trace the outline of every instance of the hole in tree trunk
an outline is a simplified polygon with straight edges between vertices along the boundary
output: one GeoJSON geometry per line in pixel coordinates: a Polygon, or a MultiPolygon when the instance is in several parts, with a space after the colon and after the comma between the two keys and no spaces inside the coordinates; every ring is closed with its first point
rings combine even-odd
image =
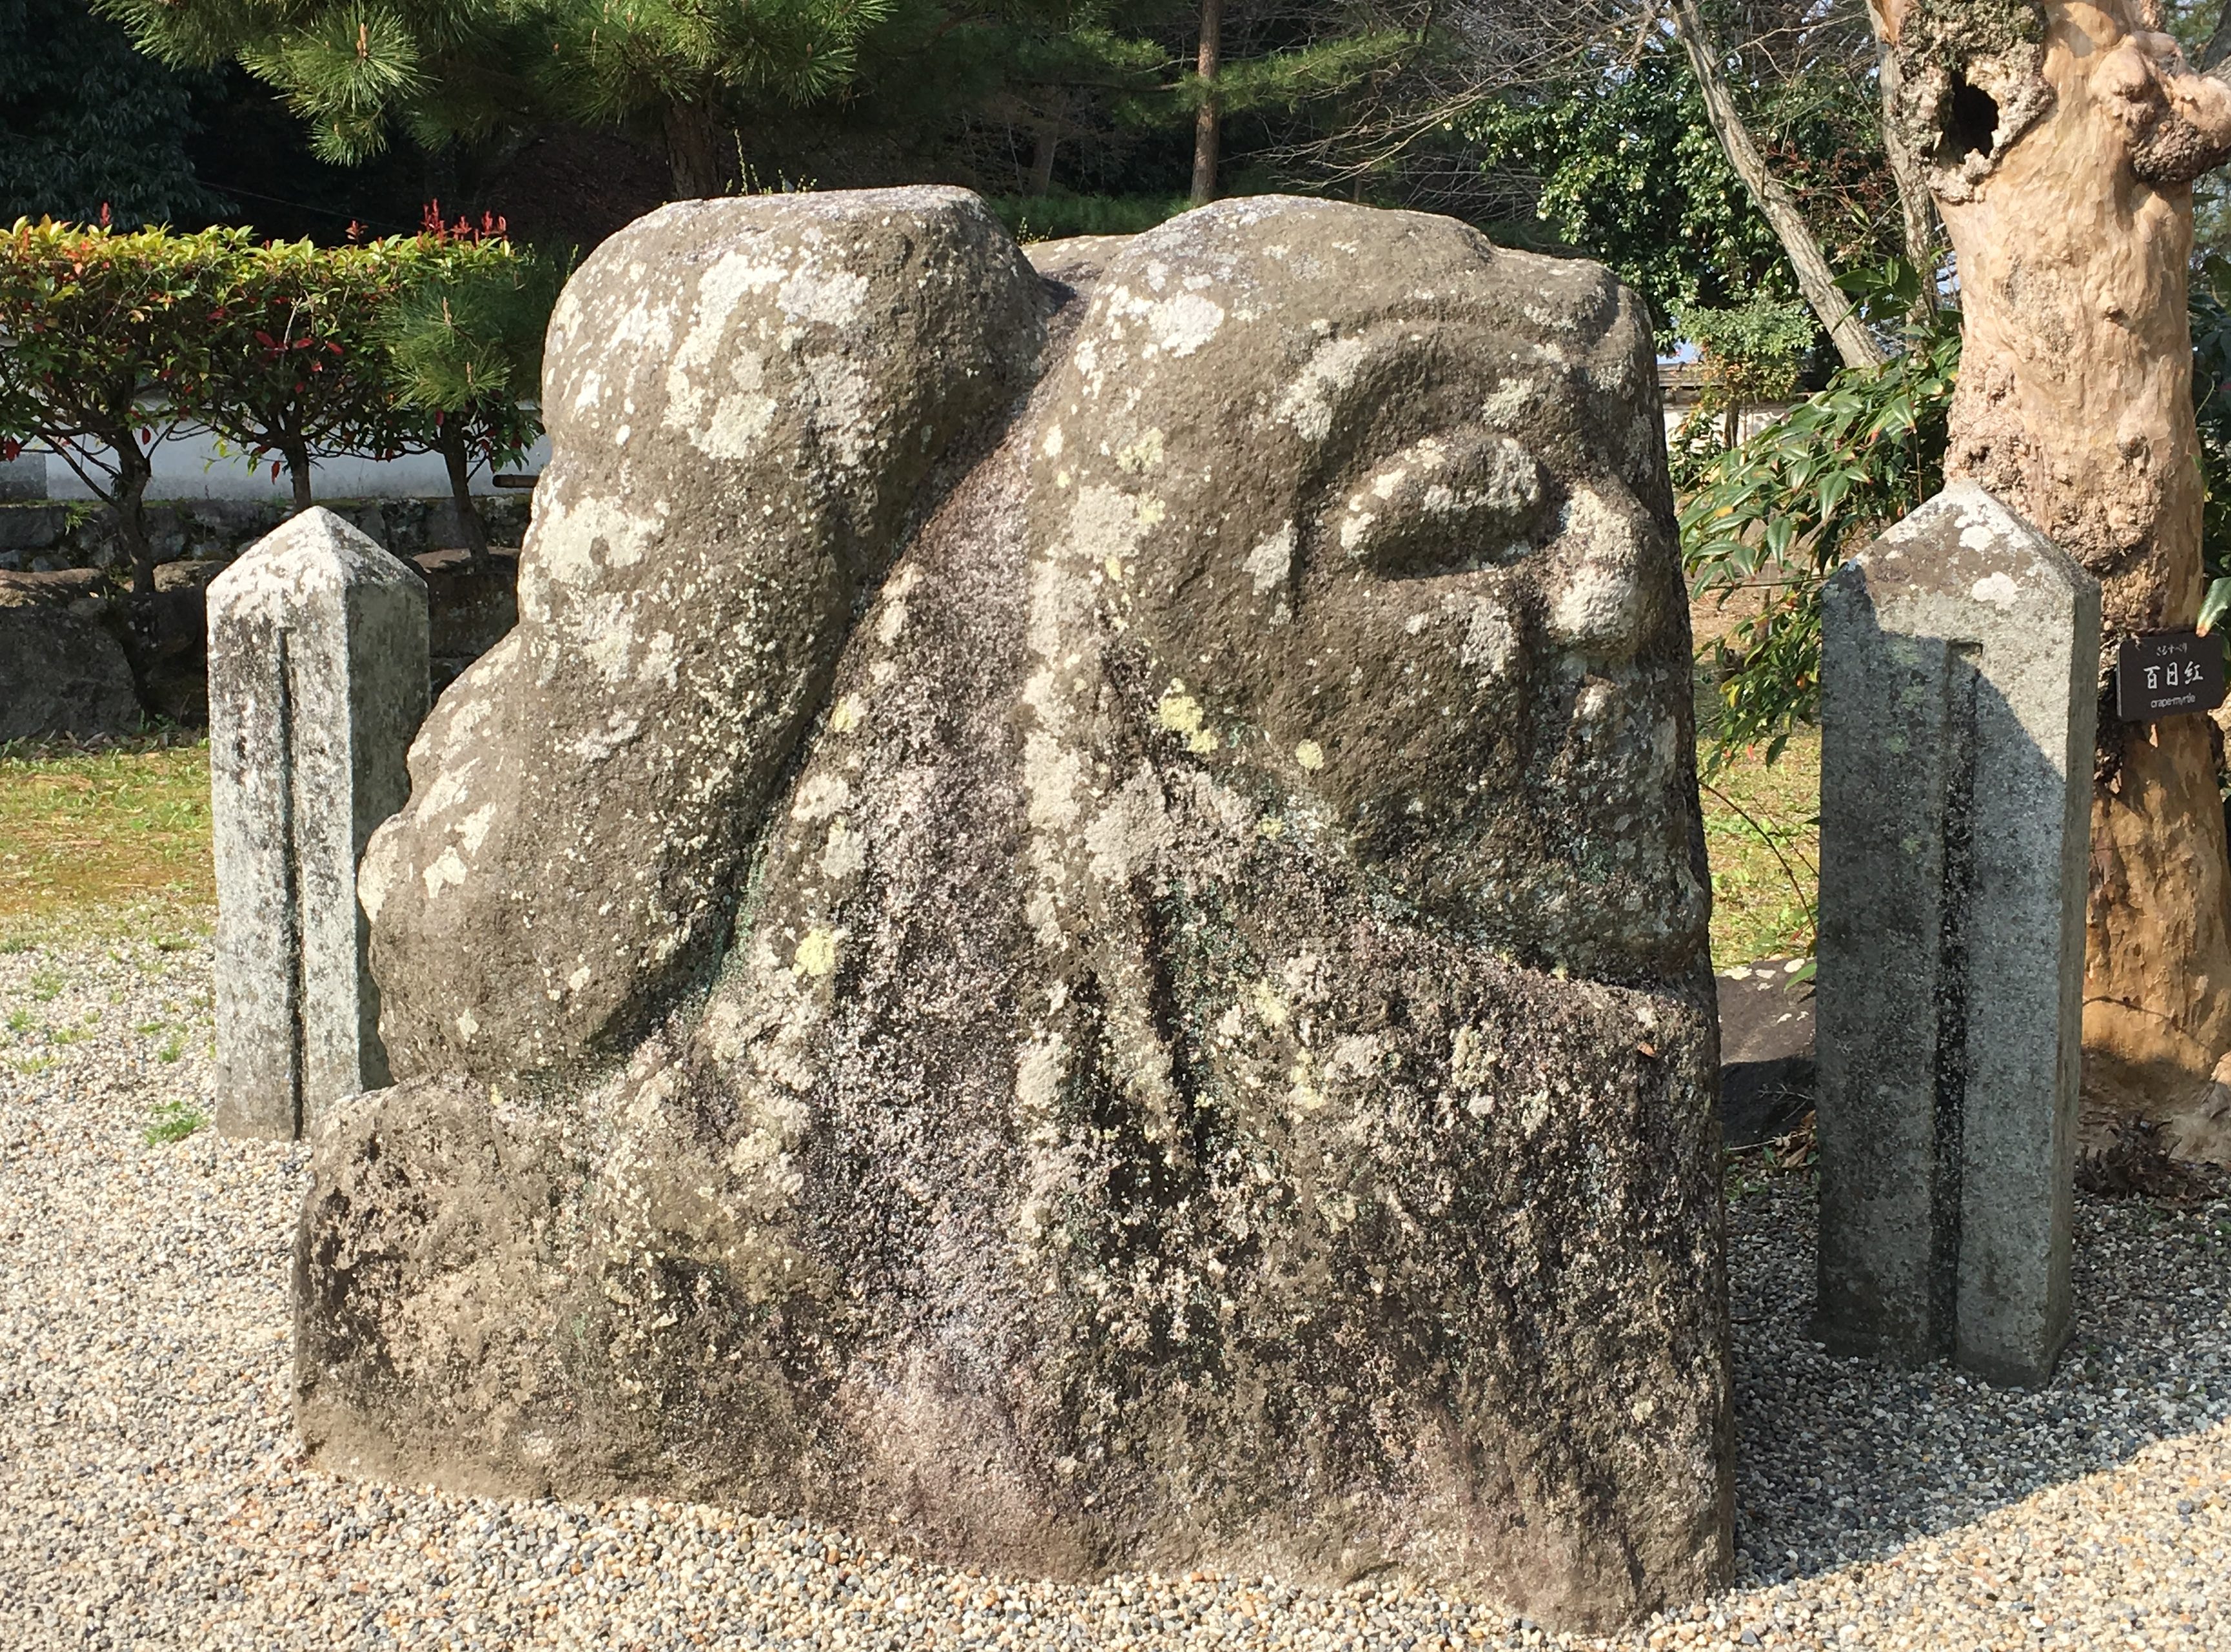
{"type": "Polygon", "coordinates": [[[1962,80],[1955,82],[1937,152],[1940,163],[1956,166],[1972,153],[1988,158],[1992,154],[1999,113],[1995,100],[1988,93],[1962,80]]]}

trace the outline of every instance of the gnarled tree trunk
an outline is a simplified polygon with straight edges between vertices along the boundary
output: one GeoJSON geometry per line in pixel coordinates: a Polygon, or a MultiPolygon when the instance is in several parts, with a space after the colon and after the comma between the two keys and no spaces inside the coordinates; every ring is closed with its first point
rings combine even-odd
{"type": "MultiPolygon", "coordinates": [[[[1958,261],[1965,336],[1945,475],[1975,480],[2034,522],[2103,581],[2102,695],[2117,643],[2126,635],[2192,625],[2201,597],[2201,487],[2190,391],[2186,279],[2192,238],[2190,181],[2231,154],[2231,91],[2191,70],[2138,0],[1874,0],[1876,28],[1896,61],[1895,139],[1921,159],[1958,261]]],[[[2231,863],[2205,720],[2188,716],[2151,725],[2120,723],[2103,699],[2096,765],[2084,1033],[2086,1126],[2137,1115],[2163,1121],[2173,1151],[2231,1161],[2231,863]]]]}

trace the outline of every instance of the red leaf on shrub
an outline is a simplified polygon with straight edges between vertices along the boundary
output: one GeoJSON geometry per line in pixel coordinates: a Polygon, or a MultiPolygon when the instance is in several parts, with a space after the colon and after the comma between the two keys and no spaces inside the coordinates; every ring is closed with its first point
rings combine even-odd
{"type": "Polygon", "coordinates": [[[271,479],[275,482],[279,476],[281,466],[279,461],[274,461],[271,466],[271,479]]]}

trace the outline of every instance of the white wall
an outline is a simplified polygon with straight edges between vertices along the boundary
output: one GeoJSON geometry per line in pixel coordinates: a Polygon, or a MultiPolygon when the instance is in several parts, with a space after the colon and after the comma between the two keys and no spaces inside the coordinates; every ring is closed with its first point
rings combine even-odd
{"type": "MultiPolygon", "coordinates": [[[[155,450],[149,499],[292,497],[291,481],[283,468],[274,481],[268,461],[252,467],[241,455],[223,455],[212,437],[186,437],[163,442],[155,450]]],[[[439,455],[428,454],[382,462],[347,458],[313,461],[313,493],[319,498],[391,497],[442,497],[450,493],[447,473],[439,455]]],[[[46,460],[46,496],[59,500],[89,500],[93,494],[59,457],[48,455],[46,460]]],[[[527,455],[516,469],[531,474],[540,470],[550,456],[546,436],[527,455]]],[[[496,492],[484,466],[475,466],[472,485],[475,494],[496,492]]]]}

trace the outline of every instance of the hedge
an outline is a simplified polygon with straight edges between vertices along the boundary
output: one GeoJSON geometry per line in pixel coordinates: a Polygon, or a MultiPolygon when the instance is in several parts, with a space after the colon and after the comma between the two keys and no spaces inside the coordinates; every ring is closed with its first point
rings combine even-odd
{"type": "Polygon", "coordinates": [[[117,513],[120,533],[133,554],[134,590],[152,591],[153,571],[143,503],[156,447],[175,436],[205,433],[291,477],[297,507],[309,505],[312,457],[441,453],[475,562],[485,559],[486,539],[467,485],[473,461],[513,464],[541,433],[534,409],[543,332],[565,268],[508,242],[500,220],[445,224],[431,207],[421,234],[333,246],[255,241],[247,230],[221,227],[193,234],[19,219],[0,239],[0,453],[11,459],[34,441],[58,456],[117,513]]]}

